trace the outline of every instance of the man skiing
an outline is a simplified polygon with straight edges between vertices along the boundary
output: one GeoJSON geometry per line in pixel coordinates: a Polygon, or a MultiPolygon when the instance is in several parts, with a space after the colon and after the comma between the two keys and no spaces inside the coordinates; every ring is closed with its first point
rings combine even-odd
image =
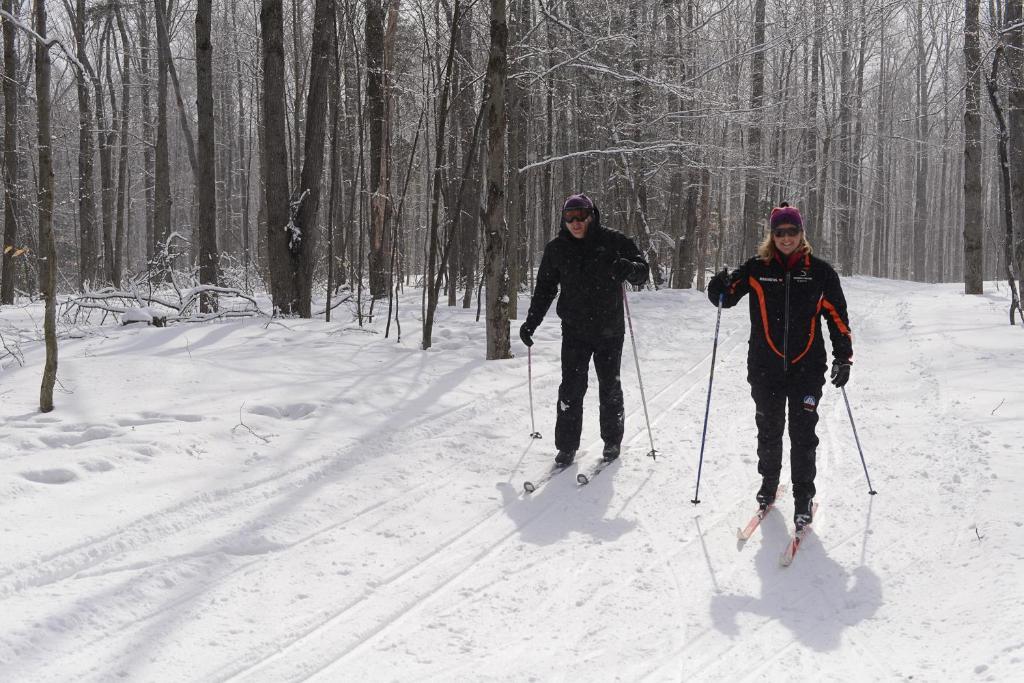
{"type": "Polygon", "coordinates": [[[794,522],[799,530],[811,523],[815,487],[818,408],[827,367],[819,317],[825,318],[832,346],[832,384],[842,388],[849,379],[853,352],[846,303],[837,272],[826,262],[813,256],[798,209],[784,203],[770,212],[770,229],[756,255],[730,274],[725,268],[712,278],[707,289],[711,303],[727,308],[735,306],[744,295],[750,294],[749,312],[751,321],[747,377],[756,409],[758,471],[763,481],[756,498],[763,510],[773,503],[779,483],[782,455],[782,439],[788,405],[791,475],[795,505],[794,522]]]}
{"type": "Polygon", "coordinates": [[[590,362],[592,357],[599,384],[600,433],[604,444],[603,459],[610,462],[618,458],[624,429],[623,395],[619,376],[624,336],[623,281],[639,286],[646,282],[650,269],[632,239],[619,232],[602,226],[598,209],[585,194],[574,194],[564,201],[558,235],[545,246],[528,314],[520,329],[520,337],[526,346],[532,346],[534,333],[557,295],[556,313],[562,321],[561,382],[559,387],[555,433],[556,465],[564,467],[572,463],[580,444],[583,414],[583,401],[587,388],[590,362]]]}

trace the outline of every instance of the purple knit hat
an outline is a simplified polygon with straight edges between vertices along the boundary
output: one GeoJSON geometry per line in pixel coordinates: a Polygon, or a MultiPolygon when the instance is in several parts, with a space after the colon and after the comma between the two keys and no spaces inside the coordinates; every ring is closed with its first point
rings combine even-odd
{"type": "Polygon", "coordinates": [[[772,209],[770,216],[770,228],[773,229],[781,225],[793,225],[803,229],[801,213],[795,207],[791,207],[788,203],[783,202],[777,207],[772,209]]]}
{"type": "Polygon", "coordinates": [[[565,201],[562,210],[565,211],[572,209],[588,209],[592,210],[595,208],[592,200],[584,194],[580,193],[569,196],[565,201]]]}

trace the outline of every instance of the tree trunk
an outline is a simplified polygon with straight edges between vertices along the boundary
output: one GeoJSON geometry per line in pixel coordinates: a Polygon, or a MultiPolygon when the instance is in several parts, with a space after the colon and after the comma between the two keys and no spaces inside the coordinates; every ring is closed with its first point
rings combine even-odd
{"type": "Polygon", "coordinates": [[[172,4],[167,0],[156,0],[156,9],[155,14],[158,43],[158,50],[174,88],[180,127],[184,138],[187,155],[193,175],[197,173],[197,160],[194,141],[176,70],[170,48],[170,40],[168,32],[168,26],[169,18],[167,14],[172,4]]]}
{"type": "Polygon", "coordinates": [[[750,122],[748,126],[747,149],[748,168],[746,172],[743,217],[743,253],[747,255],[752,254],[763,233],[763,221],[759,204],[760,192],[761,136],[764,78],[765,0],[754,0],[753,35],[751,74],[750,122]]]}
{"type": "MultiPolygon", "coordinates": [[[[125,236],[129,161],[129,147],[128,143],[131,87],[131,61],[125,57],[120,75],[122,83],[119,142],[118,177],[116,204],[116,218],[112,270],[112,283],[115,288],[120,288],[125,258],[126,240],[125,236]]],[[[122,48],[127,51],[131,48],[120,5],[114,5],[122,48]]]]}
{"type": "Polygon", "coordinates": [[[272,301],[276,311],[287,315],[298,314],[298,293],[293,289],[289,221],[288,157],[285,118],[283,5],[282,0],[262,0],[260,19],[262,39],[263,79],[263,138],[264,160],[262,167],[264,182],[267,219],[267,247],[272,301]]]}
{"type": "Polygon", "coordinates": [[[310,77],[305,111],[304,152],[300,182],[292,202],[300,204],[294,224],[299,242],[295,275],[298,279],[299,303],[299,316],[306,318],[312,317],[312,289],[319,234],[317,219],[319,208],[327,121],[328,87],[332,76],[330,67],[334,50],[335,0],[316,0],[314,11],[310,64],[310,77]]]}
{"type": "MultiPolygon", "coordinates": [[[[2,279],[0,279],[0,304],[13,304],[15,288],[15,264],[13,256],[18,247],[18,207],[17,197],[18,157],[17,153],[18,139],[18,85],[17,81],[18,65],[15,26],[11,20],[3,18],[4,64],[4,150],[3,154],[4,212],[4,237],[0,250],[2,254],[2,279]]],[[[14,15],[14,0],[3,0],[2,6],[5,11],[14,15]]]]}
{"type": "Polygon", "coordinates": [[[852,103],[853,73],[851,55],[852,49],[851,4],[850,0],[844,0],[842,15],[840,22],[840,89],[839,112],[839,160],[836,214],[836,238],[835,249],[837,270],[844,275],[852,275],[852,238],[850,221],[852,214],[851,172],[852,162],[852,103]]]}
{"type": "MultiPolygon", "coordinates": [[[[211,42],[212,0],[198,0],[196,9],[195,30],[198,130],[197,170],[196,183],[197,207],[197,228],[199,244],[199,281],[201,285],[218,285],[218,261],[216,187],[217,180],[215,146],[215,132],[212,65],[213,61],[213,50],[211,42]]],[[[200,303],[202,312],[215,310],[216,299],[204,295],[200,303]]]]}
{"type": "MultiPolygon", "coordinates": [[[[79,67],[76,71],[76,78],[79,112],[78,196],[80,241],[79,256],[79,274],[78,285],[81,290],[95,282],[98,276],[98,248],[95,222],[94,171],[93,118],[90,107],[90,91],[88,74],[79,67]]],[[[88,62],[86,50],[86,12],[84,0],[76,0],[75,14],[72,18],[76,42],[76,59],[83,65],[88,62]]]]}
{"type": "Polygon", "coordinates": [[[37,41],[35,57],[35,80],[37,107],[38,196],[38,234],[41,253],[40,276],[42,293],[45,300],[44,329],[46,356],[40,391],[40,411],[46,413],[53,410],[53,393],[58,365],[58,351],[55,320],[57,263],[55,242],[53,232],[54,180],[53,170],[50,125],[50,57],[48,52],[45,2],[37,1],[35,5],[35,30],[42,40],[37,41]]]}
{"type": "Polygon", "coordinates": [[[963,221],[965,278],[965,294],[983,294],[982,175],[981,121],[979,102],[979,73],[981,60],[979,26],[979,0],[966,0],[965,5],[964,51],[966,75],[964,126],[964,198],[963,221]]]}
{"type": "Polygon", "coordinates": [[[887,125],[888,111],[886,95],[887,89],[886,29],[884,20],[879,27],[879,65],[876,110],[874,181],[872,200],[875,206],[872,216],[872,251],[867,270],[873,276],[881,276],[883,267],[883,256],[886,237],[886,218],[888,207],[886,169],[886,141],[888,137],[887,125]]]}
{"type": "Polygon", "coordinates": [[[926,240],[928,229],[927,183],[929,168],[929,156],[927,146],[929,131],[929,90],[927,62],[927,55],[924,38],[923,11],[923,0],[917,0],[915,12],[917,57],[917,105],[915,163],[915,197],[913,227],[912,268],[911,280],[922,281],[926,280],[926,240]]]}
{"type": "MultiPolygon", "coordinates": [[[[104,92],[101,78],[105,60],[107,65],[108,85],[112,99],[114,98],[112,81],[109,72],[111,57],[109,53],[109,31],[104,30],[105,41],[101,39],[101,56],[97,63],[97,68],[101,73],[91,72],[96,106],[97,139],[100,167],[101,228],[103,264],[103,275],[108,282],[113,282],[114,238],[114,204],[115,194],[113,164],[113,145],[115,134],[106,114],[104,102],[104,92]],[[107,42],[107,55],[102,57],[102,42],[107,42]]],[[[112,106],[111,117],[116,117],[117,113],[116,108],[112,106]]]]}
{"type": "Polygon", "coordinates": [[[507,60],[508,38],[505,0],[490,0],[490,48],[486,75],[488,96],[487,107],[488,144],[487,153],[487,202],[484,218],[486,241],[486,252],[485,256],[487,352],[487,360],[510,358],[509,319],[509,297],[516,294],[509,289],[507,248],[508,230],[505,221],[505,83],[507,75],[507,60]]]}
{"type": "Polygon", "coordinates": [[[805,225],[816,231],[824,230],[824,223],[817,211],[821,189],[817,179],[818,169],[818,113],[819,103],[820,61],[822,46],[822,14],[818,0],[815,0],[812,9],[814,16],[814,26],[811,53],[811,68],[804,140],[802,144],[805,155],[804,163],[803,184],[807,189],[807,200],[803,210],[803,218],[805,225]]]}
{"type": "Polygon", "coordinates": [[[470,82],[469,75],[473,72],[474,60],[471,42],[472,36],[472,8],[465,9],[465,16],[458,26],[459,37],[457,47],[459,57],[456,68],[463,91],[456,104],[460,138],[460,147],[463,155],[462,166],[471,170],[462,183],[461,212],[454,218],[458,236],[459,253],[455,256],[460,262],[458,269],[461,275],[464,289],[463,308],[470,308],[475,280],[478,247],[480,182],[478,169],[479,153],[472,143],[472,139],[476,116],[476,90],[470,82]],[[468,161],[464,158],[467,154],[473,157],[468,161]]]}
{"type": "Polygon", "coordinates": [[[367,0],[365,34],[367,68],[366,109],[369,122],[370,210],[371,222],[370,226],[369,281],[371,297],[378,298],[386,296],[388,289],[387,280],[391,248],[388,228],[393,207],[390,195],[391,167],[391,120],[390,67],[393,62],[394,34],[397,24],[398,0],[367,0]],[[390,2],[386,12],[384,2],[390,2]]]}
{"type": "Polygon", "coordinates": [[[449,256],[453,226],[446,230],[447,236],[443,244],[439,232],[439,208],[444,177],[446,128],[448,118],[449,100],[458,26],[462,16],[462,6],[460,1],[456,0],[452,8],[451,37],[443,70],[441,74],[442,84],[437,110],[437,129],[435,137],[433,176],[431,183],[430,217],[426,264],[425,291],[425,309],[423,319],[421,347],[425,350],[432,346],[432,331],[435,314],[438,303],[441,281],[449,256]]]}
{"type": "Polygon", "coordinates": [[[1009,112],[1008,121],[1009,142],[1008,157],[1011,180],[1010,192],[1013,203],[1013,267],[1019,279],[1024,271],[1024,0],[1007,0],[1005,20],[1008,49],[1003,53],[1007,63],[1010,81],[1007,100],[1009,112]]]}
{"type": "MultiPolygon", "coordinates": [[[[171,233],[171,202],[167,107],[168,83],[168,64],[163,49],[157,49],[157,112],[154,179],[154,235],[156,242],[154,246],[154,257],[161,261],[168,256],[162,252],[167,248],[167,241],[171,233]]],[[[155,15],[162,14],[166,0],[154,0],[155,15]]],[[[168,258],[165,262],[170,267],[170,262],[168,258]]]]}
{"type": "Polygon", "coordinates": [[[152,69],[152,52],[149,19],[146,11],[147,1],[138,2],[137,29],[139,40],[140,68],[140,95],[142,106],[143,183],[145,199],[145,227],[146,261],[151,262],[155,254],[154,250],[159,238],[155,229],[156,208],[155,197],[155,186],[156,164],[155,160],[156,134],[151,101],[152,69]]]}

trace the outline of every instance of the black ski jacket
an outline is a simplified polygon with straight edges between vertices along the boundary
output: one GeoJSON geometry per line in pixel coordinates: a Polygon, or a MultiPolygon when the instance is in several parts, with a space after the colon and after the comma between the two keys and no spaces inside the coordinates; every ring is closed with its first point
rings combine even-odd
{"type": "Polygon", "coordinates": [[[852,339],[844,296],[837,273],[827,262],[805,253],[788,260],[788,265],[776,258],[766,263],[759,258],[752,258],[732,273],[724,293],[715,281],[708,289],[708,298],[717,306],[720,294],[724,294],[723,308],[735,306],[743,296],[749,293],[749,310],[751,322],[748,356],[748,382],[757,385],[792,380],[824,384],[824,374],[827,368],[820,318],[827,324],[834,358],[852,363],[852,339]]]}
{"type": "Polygon", "coordinates": [[[525,326],[532,331],[539,326],[554,299],[558,295],[556,311],[562,322],[563,336],[583,338],[607,338],[624,336],[623,298],[621,281],[614,276],[612,263],[621,257],[633,262],[633,270],[625,279],[637,287],[645,283],[649,274],[649,266],[632,240],[620,232],[600,226],[600,215],[595,208],[594,217],[583,240],[573,237],[563,222],[556,237],[545,246],[525,326]]]}

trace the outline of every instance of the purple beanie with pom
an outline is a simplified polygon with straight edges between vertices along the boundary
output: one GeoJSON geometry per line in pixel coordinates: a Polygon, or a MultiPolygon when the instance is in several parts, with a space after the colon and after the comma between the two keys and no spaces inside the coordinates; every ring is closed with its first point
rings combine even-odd
{"type": "Polygon", "coordinates": [[[770,228],[773,229],[781,225],[793,225],[803,229],[801,213],[795,207],[791,207],[788,203],[783,202],[777,207],[772,209],[770,216],[770,228]]]}

